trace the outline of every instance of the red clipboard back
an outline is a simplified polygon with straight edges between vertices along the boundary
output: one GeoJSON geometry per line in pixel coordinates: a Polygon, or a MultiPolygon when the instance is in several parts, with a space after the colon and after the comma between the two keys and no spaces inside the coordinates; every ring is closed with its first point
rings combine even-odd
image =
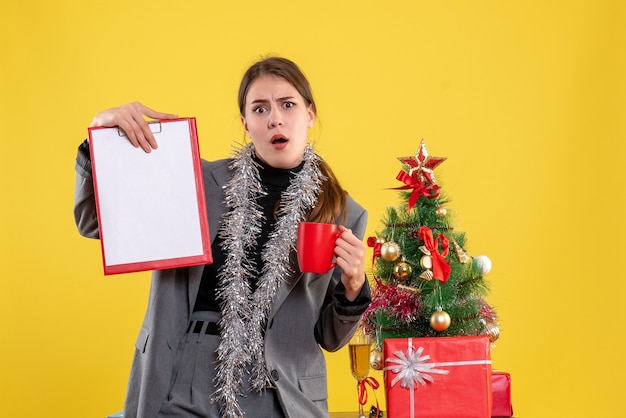
{"type": "Polygon", "coordinates": [[[149,123],[159,147],[149,153],[133,146],[120,128],[89,127],[89,137],[94,186],[104,270],[105,275],[172,268],[212,263],[212,258],[203,179],[195,118],[182,118],[171,120],[161,120],[149,123]]]}

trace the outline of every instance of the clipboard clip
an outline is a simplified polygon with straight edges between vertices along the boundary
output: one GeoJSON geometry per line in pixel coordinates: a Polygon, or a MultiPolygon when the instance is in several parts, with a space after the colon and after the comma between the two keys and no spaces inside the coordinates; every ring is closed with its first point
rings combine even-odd
{"type": "MultiPolygon", "coordinates": [[[[155,134],[163,132],[162,131],[161,121],[153,121],[153,122],[149,122],[148,125],[150,128],[152,133],[155,134]]],[[[118,136],[122,137],[126,136],[126,134],[122,129],[118,127],[118,136]]]]}

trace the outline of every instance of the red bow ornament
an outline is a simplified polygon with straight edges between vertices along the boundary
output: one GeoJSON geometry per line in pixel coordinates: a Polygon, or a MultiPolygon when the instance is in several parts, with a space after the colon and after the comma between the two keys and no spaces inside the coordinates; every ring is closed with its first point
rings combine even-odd
{"type": "Polygon", "coordinates": [[[373,266],[376,258],[381,256],[381,251],[382,243],[377,238],[372,236],[367,239],[367,244],[368,246],[373,248],[372,265],[373,266]]]}
{"type": "MultiPolygon", "coordinates": [[[[374,378],[370,376],[361,381],[358,382],[359,396],[359,403],[362,405],[366,405],[368,398],[367,389],[366,385],[368,385],[374,390],[378,389],[379,385],[378,381],[374,378]]],[[[376,401],[376,405],[378,410],[378,401],[376,401]]]]}
{"type": "Polygon", "coordinates": [[[419,181],[404,171],[400,171],[396,178],[398,180],[404,183],[406,185],[394,189],[401,190],[413,189],[408,201],[408,207],[410,211],[421,195],[430,199],[438,198],[440,187],[435,184],[429,186],[425,186],[425,183],[419,181]]]}
{"type": "Polygon", "coordinates": [[[432,230],[422,225],[419,230],[419,235],[423,242],[425,247],[430,251],[432,259],[433,278],[442,282],[442,283],[446,283],[450,275],[451,269],[450,265],[446,262],[445,257],[447,257],[449,252],[449,241],[448,237],[440,233],[435,240],[433,237],[432,230]],[[439,245],[441,245],[442,250],[440,254],[439,250],[439,245]]]}

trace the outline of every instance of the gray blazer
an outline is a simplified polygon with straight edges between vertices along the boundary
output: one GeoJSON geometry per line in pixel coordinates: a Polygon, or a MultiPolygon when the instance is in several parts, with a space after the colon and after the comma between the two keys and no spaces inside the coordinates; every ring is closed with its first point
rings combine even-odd
{"type": "MultiPolygon", "coordinates": [[[[328,416],[326,363],[322,350],[335,351],[347,344],[357,327],[361,316],[371,299],[368,281],[355,303],[349,303],[343,295],[344,289],[339,279],[342,272],[336,267],[333,271],[323,275],[297,273],[291,282],[282,284],[278,291],[267,323],[265,335],[265,361],[276,386],[279,400],[287,417],[304,418],[316,418],[328,416]]],[[[138,336],[125,405],[125,418],[154,418],[169,388],[174,357],[191,315],[202,276],[203,266],[153,271],[148,308],[138,336]]],[[[80,150],[77,158],[74,213],[76,224],[81,235],[93,238],[99,237],[90,162],[80,150]]],[[[214,162],[202,162],[204,182],[211,240],[215,239],[225,207],[222,188],[232,176],[228,168],[229,159],[214,162]]],[[[362,239],[366,227],[367,212],[349,197],[345,225],[362,239]]]]}

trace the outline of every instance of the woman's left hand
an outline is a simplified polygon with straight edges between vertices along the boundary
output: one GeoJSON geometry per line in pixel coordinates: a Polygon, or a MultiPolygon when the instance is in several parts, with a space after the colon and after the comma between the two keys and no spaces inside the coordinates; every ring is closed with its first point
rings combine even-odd
{"type": "Polygon", "coordinates": [[[358,296],[364,284],[366,278],[364,273],[366,246],[364,242],[354,235],[350,229],[340,226],[342,232],[341,236],[337,239],[335,248],[336,264],[342,271],[341,280],[345,287],[346,291],[346,298],[352,302],[358,296]]]}

